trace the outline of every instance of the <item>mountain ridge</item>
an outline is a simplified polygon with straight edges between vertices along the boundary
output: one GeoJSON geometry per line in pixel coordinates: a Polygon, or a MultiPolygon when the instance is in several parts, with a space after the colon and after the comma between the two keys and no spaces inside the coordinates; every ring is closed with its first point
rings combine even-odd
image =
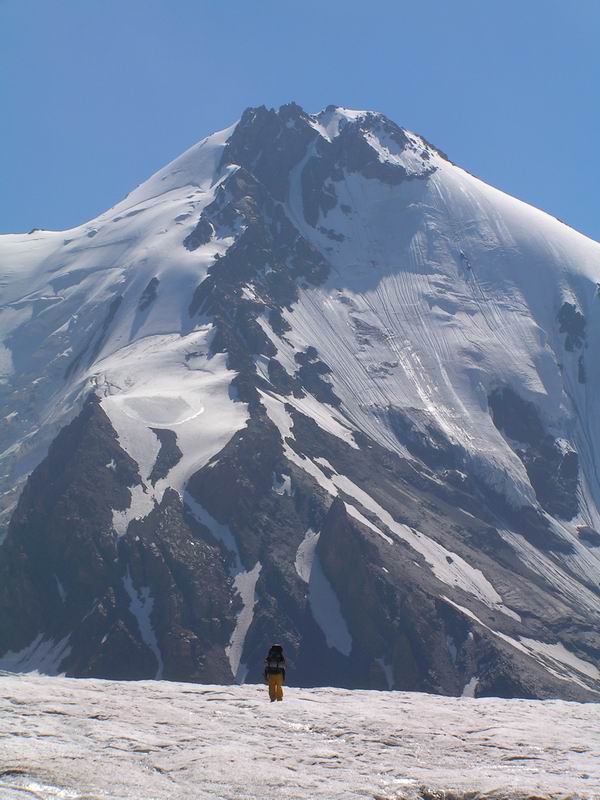
{"type": "Polygon", "coordinates": [[[0,597],[0,660],[22,668],[44,642],[64,643],[54,664],[73,674],[120,677],[119,649],[130,648],[133,677],[216,680],[257,679],[263,650],[273,636],[285,642],[301,682],[460,693],[476,676],[479,692],[539,696],[590,697],[598,688],[599,549],[592,542],[600,524],[595,385],[600,379],[593,354],[600,331],[594,303],[600,266],[600,245],[470,176],[417,136],[378,114],[330,107],[313,116],[291,103],[276,110],[248,109],[237,124],[194,145],[99,218],[71,232],[0,238],[2,293],[2,400],[8,409],[2,440],[4,519],[12,517],[0,557],[6,587],[0,597]],[[47,542],[35,495],[20,488],[36,480],[59,530],[82,499],[76,475],[97,486],[101,512],[86,544],[77,525],[65,552],[57,532],[47,542]],[[51,443],[60,429],[88,434],[81,413],[117,444],[92,463],[76,435],[57,468],[66,471],[61,486],[38,481],[51,443]],[[57,608],[57,621],[34,619],[19,632],[10,621],[16,601],[57,608]],[[127,457],[137,469],[123,501],[107,486],[105,473],[127,457]],[[99,542],[107,543],[89,576],[79,568],[99,542]],[[65,620],[79,613],[94,634],[76,634],[65,620]],[[300,553],[310,553],[310,569],[296,567],[300,553]],[[341,555],[351,543],[358,556],[348,563],[341,555]],[[222,625],[210,627],[211,607],[222,625]]]}

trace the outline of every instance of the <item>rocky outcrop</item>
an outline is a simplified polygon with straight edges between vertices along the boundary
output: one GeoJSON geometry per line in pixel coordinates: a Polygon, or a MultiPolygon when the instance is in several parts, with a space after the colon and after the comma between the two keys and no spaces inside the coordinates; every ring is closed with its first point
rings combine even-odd
{"type": "Polygon", "coordinates": [[[565,350],[572,352],[576,349],[581,349],[584,344],[586,336],[586,321],[584,316],[576,307],[573,303],[564,302],[558,313],[559,330],[561,334],[566,334],[564,342],[565,350]]]}
{"type": "MultiPolygon", "coordinates": [[[[115,594],[108,589],[118,581],[117,544],[112,528],[112,509],[127,509],[130,498],[130,488],[140,483],[137,465],[120,447],[114,430],[96,398],[91,396],[76,419],[62,431],[51,446],[47,458],[33,471],[21,496],[2,548],[0,594],[0,650],[21,651],[39,634],[57,641],[75,629],[99,604],[103,606],[101,612],[108,620],[115,606],[115,594]]],[[[121,648],[129,633],[123,629],[118,634],[121,648]]]]}
{"type": "Polygon", "coordinates": [[[182,457],[182,453],[177,444],[177,436],[174,431],[166,429],[152,428],[160,443],[160,448],[151,472],[149,477],[150,481],[153,485],[159,480],[166,477],[171,469],[178,464],[182,457]]]}
{"type": "Polygon", "coordinates": [[[25,652],[39,636],[50,650],[61,641],[68,641],[51,669],[83,676],[122,678],[151,678],[157,675],[178,680],[228,681],[233,677],[224,652],[233,626],[235,600],[221,551],[187,514],[178,495],[167,490],[162,502],[142,522],[135,522],[121,539],[113,532],[113,512],[129,508],[130,489],[141,484],[137,466],[120,447],[115,433],[97,398],[92,394],[75,420],[59,434],[45,460],[31,475],[14,514],[0,557],[0,651],[13,653],[8,665],[21,666],[16,654],[25,652]]]}
{"type": "Polygon", "coordinates": [[[555,438],[546,432],[538,412],[533,404],[524,400],[508,386],[490,393],[489,404],[494,423],[508,438],[513,448],[523,463],[540,504],[550,513],[564,519],[571,519],[577,514],[578,508],[577,492],[579,473],[579,456],[574,450],[567,449],[555,438]]]}

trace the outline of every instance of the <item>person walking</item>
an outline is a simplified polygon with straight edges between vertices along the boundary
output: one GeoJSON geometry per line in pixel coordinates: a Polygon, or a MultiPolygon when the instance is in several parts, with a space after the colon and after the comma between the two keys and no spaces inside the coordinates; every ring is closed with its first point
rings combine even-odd
{"type": "Polygon", "coordinates": [[[278,644],[274,644],[270,648],[265,661],[264,676],[269,688],[269,696],[271,702],[283,700],[283,684],[285,680],[285,668],[286,664],[282,646],[278,644]]]}

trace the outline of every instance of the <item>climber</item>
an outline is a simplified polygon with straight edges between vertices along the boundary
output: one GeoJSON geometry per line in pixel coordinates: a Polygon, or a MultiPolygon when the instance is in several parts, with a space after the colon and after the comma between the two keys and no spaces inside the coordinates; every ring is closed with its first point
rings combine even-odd
{"type": "Polygon", "coordinates": [[[285,680],[285,666],[286,664],[282,646],[274,643],[270,648],[265,661],[264,676],[269,688],[269,696],[271,702],[283,700],[283,684],[285,680]]]}

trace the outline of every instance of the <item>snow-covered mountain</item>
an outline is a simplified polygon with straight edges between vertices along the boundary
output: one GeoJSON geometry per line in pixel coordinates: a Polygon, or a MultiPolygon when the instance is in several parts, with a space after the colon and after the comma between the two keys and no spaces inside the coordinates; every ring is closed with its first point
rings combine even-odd
{"type": "Polygon", "coordinates": [[[0,665],[102,677],[147,677],[226,682],[258,679],[266,645],[282,640],[296,684],[425,690],[449,694],[592,697],[600,691],[600,484],[596,463],[600,455],[600,246],[562,223],[488,186],[455,165],[425,140],[376,113],[330,107],[314,116],[292,103],[277,110],[248,109],[236,125],[201,141],[91,223],[65,232],[40,231],[0,237],[0,487],[6,536],[0,551],[0,665]]]}

